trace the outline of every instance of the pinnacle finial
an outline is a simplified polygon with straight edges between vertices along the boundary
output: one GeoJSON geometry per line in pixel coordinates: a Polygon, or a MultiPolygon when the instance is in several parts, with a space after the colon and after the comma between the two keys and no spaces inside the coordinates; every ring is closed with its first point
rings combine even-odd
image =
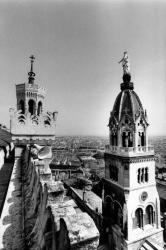
{"type": "Polygon", "coordinates": [[[124,53],[124,54],[123,58],[118,62],[121,63],[123,68],[123,75],[128,75],[126,74],[130,75],[130,67],[129,58],[126,50],[124,53]]]}
{"type": "Polygon", "coordinates": [[[31,62],[31,70],[29,71],[33,72],[33,63],[35,59],[34,55],[32,55],[30,56],[31,62]]]}
{"type": "Polygon", "coordinates": [[[29,83],[32,84],[34,83],[35,72],[34,74],[33,69],[33,64],[35,59],[34,55],[32,55],[30,56],[31,62],[31,66],[29,74],[28,72],[29,77],[28,80],[29,78],[29,83]]]}

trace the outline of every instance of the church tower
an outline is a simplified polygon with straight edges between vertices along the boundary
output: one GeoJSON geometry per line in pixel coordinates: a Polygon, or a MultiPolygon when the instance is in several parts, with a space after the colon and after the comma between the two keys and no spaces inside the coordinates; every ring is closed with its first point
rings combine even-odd
{"type": "Polygon", "coordinates": [[[39,115],[42,113],[43,109],[44,100],[45,96],[45,92],[44,88],[39,87],[38,85],[34,83],[35,78],[35,74],[33,71],[33,65],[35,58],[33,55],[30,57],[31,61],[31,66],[30,71],[28,74],[28,84],[17,84],[16,87],[17,108],[17,110],[21,110],[23,114],[30,112],[31,115],[39,115]]]}
{"type": "Polygon", "coordinates": [[[153,249],[163,249],[163,234],[160,222],[160,205],[159,196],[156,188],[155,173],[155,160],[153,148],[148,145],[148,135],[147,131],[149,126],[146,112],[143,108],[142,104],[138,96],[134,90],[134,85],[131,81],[129,62],[127,52],[124,52],[124,56],[120,63],[122,63],[123,69],[123,82],[120,86],[121,90],[116,99],[109,120],[109,144],[106,148],[105,157],[105,177],[103,181],[104,188],[103,203],[103,213],[105,221],[105,228],[111,249],[121,250],[123,249],[127,250],[150,249],[152,248],[141,248],[141,247],[153,245],[158,247],[153,249]]]}
{"type": "Polygon", "coordinates": [[[35,83],[35,74],[33,69],[33,65],[35,58],[33,55],[30,57],[31,61],[30,71],[28,74],[28,82],[26,83],[16,84],[16,90],[17,106],[16,110],[10,108],[10,131],[12,135],[12,139],[15,145],[25,145],[28,143],[36,143],[42,145],[50,145],[54,142],[55,136],[55,128],[57,115],[58,111],[52,112],[45,112],[44,105],[45,97],[46,93],[45,89],[41,87],[35,83]]]}

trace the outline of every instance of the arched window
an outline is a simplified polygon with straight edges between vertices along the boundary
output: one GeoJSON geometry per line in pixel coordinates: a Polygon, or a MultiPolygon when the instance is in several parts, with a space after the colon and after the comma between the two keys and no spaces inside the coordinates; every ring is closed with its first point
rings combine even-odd
{"type": "Polygon", "coordinates": [[[138,147],[141,146],[141,134],[142,133],[138,132],[138,147]]]}
{"type": "Polygon", "coordinates": [[[148,182],[149,178],[148,169],[148,167],[144,168],[139,168],[137,174],[137,182],[140,183],[148,182]]]}
{"type": "Polygon", "coordinates": [[[32,114],[31,115],[35,114],[35,101],[31,99],[30,99],[28,103],[29,109],[28,107],[28,111],[32,114]]]}
{"type": "Polygon", "coordinates": [[[111,217],[112,218],[114,210],[114,204],[112,198],[109,196],[107,196],[104,202],[103,211],[104,217],[106,217],[109,221],[111,217]]]}
{"type": "Polygon", "coordinates": [[[145,171],[145,182],[148,182],[148,168],[146,166],[145,171]]]}
{"type": "Polygon", "coordinates": [[[142,132],[141,139],[141,146],[144,146],[145,144],[145,139],[144,132],[142,132]]]}
{"type": "Polygon", "coordinates": [[[141,171],[142,172],[141,175],[141,182],[144,182],[144,176],[145,178],[144,173],[144,168],[142,168],[141,171]]]}
{"type": "Polygon", "coordinates": [[[138,208],[135,212],[135,228],[143,228],[143,210],[140,208],[138,208]]]}
{"type": "Polygon", "coordinates": [[[127,146],[132,147],[133,147],[133,139],[132,134],[133,133],[129,132],[129,139],[127,140],[129,140],[128,144],[130,144],[127,146]]]}
{"type": "Polygon", "coordinates": [[[122,137],[122,147],[126,147],[126,134],[127,133],[123,132],[122,137]]]}
{"type": "Polygon", "coordinates": [[[117,166],[111,165],[111,163],[109,167],[110,169],[110,178],[115,181],[118,181],[118,170],[117,166]]]}
{"type": "Polygon", "coordinates": [[[138,132],[138,146],[145,146],[145,136],[144,132],[138,132]]]}
{"type": "Polygon", "coordinates": [[[25,110],[24,101],[22,100],[20,100],[19,105],[19,110],[23,111],[22,112],[23,115],[25,112],[25,110]]]}
{"type": "Polygon", "coordinates": [[[155,215],[154,214],[153,207],[150,205],[149,204],[146,208],[146,224],[153,224],[154,222],[154,217],[155,215]]]}
{"type": "Polygon", "coordinates": [[[116,201],[114,203],[114,217],[115,223],[121,227],[122,229],[123,225],[123,213],[119,203],[116,201]]]}
{"type": "Polygon", "coordinates": [[[38,104],[37,115],[40,115],[42,112],[42,102],[40,100],[38,104]]]}
{"type": "Polygon", "coordinates": [[[139,167],[137,177],[137,182],[140,183],[141,181],[140,175],[141,169],[139,167]]]}
{"type": "Polygon", "coordinates": [[[114,146],[117,146],[117,134],[115,133],[111,135],[111,140],[112,140],[111,144],[114,146]]]}
{"type": "Polygon", "coordinates": [[[129,131],[124,131],[122,134],[122,147],[132,147],[133,145],[133,137],[131,132],[129,131]]]}

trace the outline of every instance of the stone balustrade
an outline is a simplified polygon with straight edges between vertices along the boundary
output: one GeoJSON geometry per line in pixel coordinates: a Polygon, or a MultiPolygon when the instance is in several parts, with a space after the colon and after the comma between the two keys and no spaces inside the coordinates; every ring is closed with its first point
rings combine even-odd
{"type": "Polygon", "coordinates": [[[132,147],[120,147],[116,146],[106,145],[105,149],[105,153],[107,153],[116,154],[124,156],[135,156],[144,154],[145,155],[154,155],[154,148],[152,146],[148,146],[132,147]]]}

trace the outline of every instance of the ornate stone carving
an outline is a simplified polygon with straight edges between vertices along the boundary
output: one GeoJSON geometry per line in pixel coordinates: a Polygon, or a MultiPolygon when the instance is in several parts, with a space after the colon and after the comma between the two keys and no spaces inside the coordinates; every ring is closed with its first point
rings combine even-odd
{"type": "Polygon", "coordinates": [[[57,114],[59,112],[52,112],[54,113],[49,112],[39,115],[31,115],[28,111],[26,114],[22,114],[21,111],[22,110],[16,111],[14,109],[10,109],[10,124],[12,136],[14,140],[19,139],[24,140],[22,139],[27,139],[27,137],[31,137],[32,140],[34,136],[38,137],[39,140],[44,139],[53,139],[55,136],[55,130],[57,114]]]}

